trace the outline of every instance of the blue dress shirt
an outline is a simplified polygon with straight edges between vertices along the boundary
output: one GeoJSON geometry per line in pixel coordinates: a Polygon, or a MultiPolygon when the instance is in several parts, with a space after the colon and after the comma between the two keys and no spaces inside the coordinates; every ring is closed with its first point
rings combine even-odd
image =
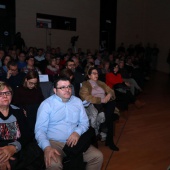
{"type": "Polygon", "coordinates": [[[66,142],[66,141],[73,132],[77,132],[80,135],[87,131],[87,130],[89,126],[89,120],[86,113],[81,100],[75,96],[71,96],[70,100],[66,102],[63,102],[61,98],[54,94],[42,102],[38,110],[37,114],[37,118],[35,128],[35,133],[36,141],[37,139],[39,146],[44,150],[47,146],[51,146],[49,140],[53,140],[61,142],[66,142]]]}

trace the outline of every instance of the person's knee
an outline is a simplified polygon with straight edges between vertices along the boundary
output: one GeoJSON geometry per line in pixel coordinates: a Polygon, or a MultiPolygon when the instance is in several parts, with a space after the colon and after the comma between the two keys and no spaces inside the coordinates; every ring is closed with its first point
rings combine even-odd
{"type": "Polygon", "coordinates": [[[97,162],[100,163],[98,162],[102,163],[103,161],[103,153],[99,150],[97,149],[94,153],[92,157],[95,159],[92,159],[97,161],[95,162],[97,162]]]}
{"type": "Polygon", "coordinates": [[[59,162],[61,161],[56,162],[52,160],[51,162],[51,166],[45,170],[62,170],[63,168],[62,162],[59,162]]]}
{"type": "Polygon", "coordinates": [[[100,150],[97,155],[99,162],[103,163],[103,154],[100,150]]]}

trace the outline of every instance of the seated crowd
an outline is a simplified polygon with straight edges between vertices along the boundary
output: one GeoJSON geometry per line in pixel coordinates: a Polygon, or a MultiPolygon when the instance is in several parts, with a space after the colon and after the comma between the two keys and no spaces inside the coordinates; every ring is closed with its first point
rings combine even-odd
{"type": "Polygon", "coordinates": [[[129,50],[125,51],[119,48],[116,52],[110,53],[106,50],[102,51],[97,51],[93,54],[89,49],[86,53],[79,48],[77,53],[74,53],[72,49],[68,49],[67,53],[63,54],[59,47],[55,48],[48,48],[47,50],[30,47],[29,49],[22,51],[15,49],[9,49],[6,51],[0,49],[0,59],[1,63],[0,72],[0,163],[0,169],[5,170],[10,169],[18,170],[35,168],[40,169],[65,169],[69,168],[76,169],[100,170],[103,162],[103,156],[97,144],[97,140],[105,140],[105,145],[114,151],[120,150],[115,144],[113,139],[114,135],[114,127],[121,114],[128,120],[128,110],[129,104],[133,104],[138,108],[143,107],[145,103],[138,100],[138,96],[142,90],[149,74],[144,55],[136,51],[130,53],[129,50]],[[40,82],[39,77],[43,74],[48,75],[49,82],[40,82]],[[105,133],[105,138],[101,135],[105,133]]]}

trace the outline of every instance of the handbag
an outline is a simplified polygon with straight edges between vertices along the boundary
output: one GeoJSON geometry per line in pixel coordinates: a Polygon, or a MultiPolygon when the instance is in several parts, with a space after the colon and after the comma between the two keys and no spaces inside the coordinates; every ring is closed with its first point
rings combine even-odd
{"type": "Polygon", "coordinates": [[[119,83],[115,85],[114,86],[114,90],[118,91],[122,93],[125,93],[131,89],[127,86],[125,86],[127,85],[123,83],[119,83]]]}

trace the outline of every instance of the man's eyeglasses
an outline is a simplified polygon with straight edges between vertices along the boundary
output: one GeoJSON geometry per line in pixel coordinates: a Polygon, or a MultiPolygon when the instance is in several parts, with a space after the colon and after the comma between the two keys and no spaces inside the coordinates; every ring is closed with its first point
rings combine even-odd
{"type": "Polygon", "coordinates": [[[72,85],[67,86],[58,87],[55,89],[62,89],[60,90],[65,91],[67,88],[68,90],[72,89],[72,85]]]}
{"type": "Polygon", "coordinates": [[[13,95],[12,94],[12,91],[7,91],[5,92],[0,92],[0,97],[9,96],[13,95]]]}
{"type": "Polygon", "coordinates": [[[17,69],[9,69],[13,72],[17,72],[19,70],[17,69]]]}

